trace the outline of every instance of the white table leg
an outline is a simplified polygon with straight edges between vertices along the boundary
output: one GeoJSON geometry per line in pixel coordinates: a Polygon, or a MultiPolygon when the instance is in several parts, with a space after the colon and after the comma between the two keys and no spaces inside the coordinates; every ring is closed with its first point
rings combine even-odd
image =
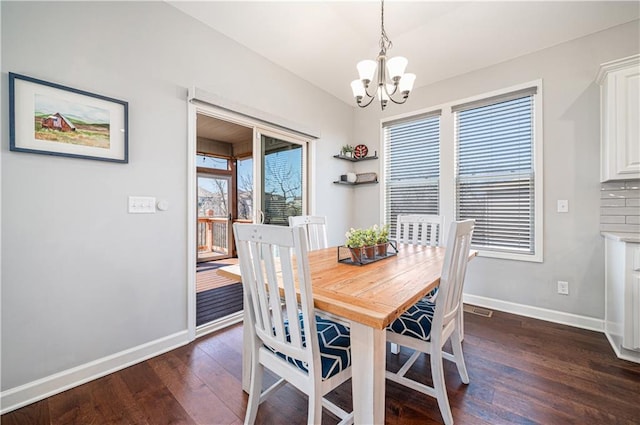
{"type": "Polygon", "coordinates": [[[386,335],[384,329],[375,329],[356,322],[351,322],[352,375],[352,384],[354,415],[354,424],[385,424],[385,373],[386,335]]]}
{"type": "Polygon", "coordinates": [[[243,305],[243,338],[242,361],[242,389],[249,394],[251,370],[251,360],[250,345],[249,343],[251,336],[250,328],[249,311],[246,298],[244,298],[243,305]]]}

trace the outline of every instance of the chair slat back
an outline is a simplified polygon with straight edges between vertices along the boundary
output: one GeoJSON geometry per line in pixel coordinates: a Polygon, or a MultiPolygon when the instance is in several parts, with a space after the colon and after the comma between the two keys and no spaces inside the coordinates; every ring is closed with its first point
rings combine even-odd
{"type": "Polygon", "coordinates": [[[284,354],[309,364],[309,373],[313,373],[313,352],[319,353],[316,329],[307,253],[307,239],[303,228],[234,223],[234,231],[243,285],[249,308],[250,325],[262,343],[284,354]],[[303,329],[298,314],[302,314],[303,329]],[[295,287],[299,286],[299,300],[295,287]]]}
{"type": "Polygon", "coordinates": [[[291,227],[300,226],[304,228],[307,235],[309,246],[309,250],[314,250],[326,248],[328,247],[326,228],[326,218],[323,216],[311,216],[308,215],[304,216],[289,216],[289,224],[291,227]]]}
{"type": "Polygon", "coordinates": [[[464,220],[451,223],[447,240],[446,251],[440,281],[439,290],[436,302],[436,307],[434,315],[434,324],[440,323],[444,326],[454,319],[461,305],[461,299],[468,261],[470,246],[475,220],[464,220]]]}
{"type": "Polygon", "coordinates": [[[399,243],[407,243],[417,245],[439,246],[440,242],[443,224],[443,216],[437,215],[413,214],[400,214],[397,216],[396,239],[399,243]]]}

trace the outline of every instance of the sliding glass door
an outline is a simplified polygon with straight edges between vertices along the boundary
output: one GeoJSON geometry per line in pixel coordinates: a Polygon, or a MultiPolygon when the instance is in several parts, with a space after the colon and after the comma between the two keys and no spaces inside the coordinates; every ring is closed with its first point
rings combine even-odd
{"type": "Polygon", "coordinates": [[[312,139],[238,115],[208,107],[192,105],[193,121],[190,127],[190,142],[195,154],[195,175],[189,178],[189,192],[196,196],[189,200],[189,215],[195,216],[195,230],[189,232],[190,246],[197,245],[194,276],[190,283],[196,295],[189,302],[190,328],[194,324],[193,332],[202,334],[238,321],[242,319],[243,299],[242,284],[217,272],[219,268],[237,263],[233,240],[233,223],[264,223],[288,226],[288,217],[308,213],[308,144],[312,139]]]}

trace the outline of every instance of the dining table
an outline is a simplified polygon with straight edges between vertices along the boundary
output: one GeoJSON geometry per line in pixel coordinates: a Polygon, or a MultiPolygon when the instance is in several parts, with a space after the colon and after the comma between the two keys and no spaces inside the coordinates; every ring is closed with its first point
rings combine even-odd
{"type": "MultiPolygon", "coordinates": [[[[351,331],[353,408],[355,424],[385,424],[385,383],[386,327],[439,284],[446,248],[398,243],[394,254],[373,262],[359,265],[348,260],[339,261],[339,246],[310,251],[308,255],[314,303],[317,314],[325,314],[348,325],[351,331]]],[[[246,343],[243,352],[243,390],[248,391],[251,365],[249,349],[246,343]]],[[[239,264],[219,268],[217,273],[235,279],[241,279],[239,264]]],[[[244,327],[244,340],[249,342],[250,328],[244,327]]],[[[476,250],[469,250],[469,260],[478,254],[476,250]]]]}

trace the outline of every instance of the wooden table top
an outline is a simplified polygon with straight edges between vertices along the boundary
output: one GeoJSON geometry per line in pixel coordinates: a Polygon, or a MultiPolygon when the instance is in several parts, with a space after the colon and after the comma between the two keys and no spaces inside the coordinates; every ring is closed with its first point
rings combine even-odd
{"type": "MultiPolygon", "coordinates": [[[[378,329],[383,329],[405,311],[438,285],[446,248],[404,244],[398,244],[398,255],[360,266],[337,262],[337,248],[333,247],[309,252],[309,262],[312,281],[315,308],[378,329]]],[[[218,272],[229,277],[240,278],[240,270],[237,265],[219,268],[218,272]]],[[[473,258],[478,252],[470,251],[469,259],[473,258]]]]}

